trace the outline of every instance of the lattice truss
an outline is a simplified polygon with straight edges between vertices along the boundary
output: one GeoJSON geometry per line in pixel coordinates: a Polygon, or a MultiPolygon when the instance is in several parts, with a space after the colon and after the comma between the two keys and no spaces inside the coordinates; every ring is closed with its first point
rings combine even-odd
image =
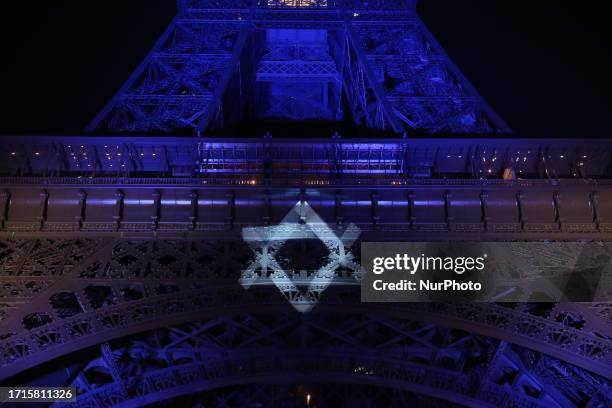
{"type": "Polygon", "coordinates": [[[422,22],[416,18],[401,24],[353,24],[360,45],[364,51],[368,62],[372,67],[376,82],[382,86],[395,114],[411,128],[433,133],[445,132],[456,133],[486,133],[507,132],[508,128],[490,109],[482,99],[474,91],[431,36],[422,22]]]}
{"type": "MultiPolygon", "coordinates": [[[[136,404],[159,401],[197,390],[209,390],[244,382],[256,376],[261,383],[292,384],[307,391],[313,381],[324,382],[357,383],[398,390],[394,392],[375,393],[369,397],[387,398],[392,406],[398,406],[407,391],[451,402],[462,402],[470,405],[507,406],[604,406],[611,403],[608,380],[540,353],[488,337],[406,319],[391,319],[376,315],[301,315],[291,314],[270,316],[243,315],[219,318],[161,330],[123,340],[118,347],[103,342],[99,347],[99,356],[84,364],[69,385],[76,386],[80,397],[73,407],[108,406],[129,402],[136,404]]],[[[312,391],[311,399],[320,395],[312,391]]]]}
{"type": "Polygon", "coordinates": [[[385,98],[377,83],[368,69],[369,65],[360,55],[360,50],[355,48],[347,33],[338,32],[330,37],[330,42],[333,46],[334,56],[342,76],[344,95],[356,124],[372,128],[384,129],[389,127],[397,131],[401,130],[400,124],[393,122],[395,117],[385,105],[385,98]]]}
{"type": "MultiPolygon", "coordinates": [[[[289,381],[302,384],[313,378],[369,384],[425,394],[433,388],[450,401],[485,402],[495,406],[609,406],[612,355],[611,304],[408,304],[372,307],[359,302],[359,289],[355,285],[331,284],[310,313],[296,313],[272,283],[252,286],[246,291],[238,281],[254,257],[243,240],[120,240],[108,239],[68,239],[2,240],[0,246],[3,319],[0,324],[0,381],[60,356],[98,345],[101,355],[80,369],[81,376],[62,379],[62,384],[75,382],[84,394],[83,406],[108,406],[132,398],[166,399],[180,386],[198,384],[211,389],[239,384],[246,378],[269,375],[269,382],[279,382],[288,372],[301,374],[289,381]],[[157,334],[136,335],[159,327],[157,334]]],[[[286,248],[276,259],[316,259],[317,250],[304,254],[299,245],[286,248]]]]}
{"type": "Polygon", "coordinates": [[[144,132],[157,131],[167,133],[186,128],[196,128],[203,121],[211,120],[217,114],[220,95],[228,78],[236,67],[236,61],[233,55],[234,50],[242,47],[245,37],[240,35],[244,30],[240,21],[198,21],[176,18],[164,34],[150,55],[134,73],[117,95],[92,123],[89,129],[106,128],[112,131],[135,132],[144,132]]]}
{"type": "Polygon", "coordinates": [[[294,45],[280,45],[266,50],[266,53],[262,57],[258,73],[259,75],[273,77],[277,75],[284,77],[291,75],[301,79],[304,76],[318,76],[322,77],[335,76],[337,72],[336,67],[327,49],[321,46],[301,47],[294,45]],[[299,66],[292,62],[300,60],[299,66]]]}
{"type": "Polygon", "coordinates": [[[267,30],[267,39],[265,49],[258,63],[256,79],[260,84],[260,91],[256,104],[268,105],[264,114],[266,117],[296,120],[319,119],[335,120],[339,115],[341,91],[339,92],[340,77],[336,65],[329,52],[329,47],[326,40],[327,30],[283,29],[267,30]],[[266,87],[268,95],[263,94],[266,87]]]}
{"type": "Polygon", "coordinates": [[[28,301],[46,289],[88,256],[92,254],[100,243],[98,239],[85,239],[63,240],[39,239],[41,240],[0,240],[0,322],[20,304],[28,301]]]}
{"type": "MultiPolygon", "coordinates": [[[[254,79],[280,83],[288,80],[341,82],[347,103],[357,124],[401,133],[407,130],[431,133],[486,133],[509,132],[509,128],[482,99],[461,74],[415,14],[413,2],[328,2],[324,0],[261,1],[253,3],[238,1],[190,1],[179,2],[179,14],[142,64],[106,108],[94,120],[87,130],[106,129],[119,132],[158,132],[171,133],[192,128],[201,133],[212,125],[223,126],[224,109],[238,109],[235,105],[223,107],[224,93],[240,89],[240,97],[246,97],[254,79]],[[281,49],[260,51],[264,36],[254,36],[254,29],[265,31],[276,30],[280,27],[300,31],[324,30],[328,33],[330,49],[318,52],[310,46],[307,55],[288,55],[294,51],[281,49]],[[255,67],[256,78],[245,77],[239,70],[240,64],[247,64],[246,71],[255,67]],[[254,41],[245,41],[249,34],[254,41]]],[[[325,102],[322,107],[312,106],[321,91],[311,86],[312,96],[304,89],[287,87],[288,95],[276,95],[270,115],[296,120],[315,119],[336,120],[341,114],[339,100],[334,104],[337,112],[329,112],[325,102]],[[298,98],[307,92],[287,114],[288,98],[298,98]]],[[[340,92],[333,91],[332,99],[340,99],[340,92]]],[[[249,103],[254,106],[262,102],[254,98],[249,103]]]]}

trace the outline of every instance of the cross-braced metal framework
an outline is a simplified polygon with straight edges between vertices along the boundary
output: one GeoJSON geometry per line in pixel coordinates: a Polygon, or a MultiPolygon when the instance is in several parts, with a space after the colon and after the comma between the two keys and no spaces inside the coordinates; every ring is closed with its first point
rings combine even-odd
{"type": "Polygon", "coordinates": [[[201,133],[212,127],[223,127],[261,117],[294,119],[343,120],[345,105],[356,125],[395,132],[456,133],[508,133],[510,129],[481,98],[453,64],[416,14],[416,1],[255,1],[180,1],[178,14],[145,60],[123,87],[89,126],[88,130],[124,132],[201,133]]]}
{"type": "MultiPolygon", "coordinates": [[[[89,131],[121,133],[124,137],[3,138],[0,144],[0,379],[3,385],[43,381],[47,385],[77,387],[79,397],[72,407],[192,406],[297,407],[379,406],[612,407],[612,303],[365,304],[359,301],[360,241],[538,240],[581,241],[609,240],[612,229],[611,143],[602,141],[498,140],[325,139],[307,140],[134,137],[133,133],[208,135],[213,128],[234,128],[261,120],[355,122],[358,126],[397,133],[503,133],[509,130],[460,73],[418,17],[414,0],[180,0],[176,17],[138,69],[90,125],[89,131]]],[[[529,266],[517,279],[528,282],[533,265],[529,266]]],[[[540,288],[524,283],[525,296],[540,288]]]]}
{"type": "Polygon", "coordinates": [[[115,131],[130,132],[140,132],[155,131],[168,133],[176,129],[197,128],[202,123],[212,120],[219,112],[219,99],[236,65],[236,56],[240,54],[246,35],[246,25],[238,21],[208,21],[194,22],[186,18],[176,17],[145,61],[134,73],[125,85],[102,112],[92,125],[96,127],[99,120],[106,119],[108,128],[115,131]]]}
{"type": "MultiPolygon", "coordinates": [[[[1,179],[3,184],[40,182],[83,185],[100,182],[114,184],[119,180],[135,184],[153,184],[144,178],[158,179],[157,183],[235,185],[259,185],[267,183],[280,186],[337,185],[411,185],[430,181],[417,179],[441,179],[450,184],[476,184],[486,180],[489,184],[504,183],[502,179],[505,169],[512,169],[518,178],[563,183],[576,179],[575,184],[603,183],[612,173],[612,143],[605,139],[490,139],[378,139],[374,141],[362,139],[263,139],[246,136],[235,139],[171,137],[35,137],[3,137],[0,146],[0,175],[42,177],[37,181],[23,177],[1,179]]],[[[526,183],[514,179],[514,184],[526,183]]]]}
{"type": "MultiPolygon", "coordinates": [[[[2,299],[5,309],[1,325],[0,362],[4,379],[58,357],[86,353],[90,346],[98,346],[101,354],[78,367],[79,376],[66,378],[56,374],[62,384],[74,382],[82,394],[75,406],[106,406],[140,404],[175,398],[192,392],[267,383],[308,386],[314,377],[328,383],[359,384],[392,389],[400,395],[417,394],[445,400],[453,404],[503,406],[604,406],[609,404],[612,352],[610,304],[436,304],[372,305],[360,304],[358,287],[343,284],[330,286],[310,313],[297,313],[273,286],[256,284],[246,291],[237,280],[253,258],[246,244],[240,240],[128,240],[108,239],[60,239],[3,241],[1,256],[5,292],[2,299]]],[[[291,248],[285,255],[298,260],[300,248],[291,248]]]]}
{"type": "MultiPolygon", "coordinates": [[[[290,315],[262,318],[247,316],[210,320],[154,332],[130,340],[112,351],[106,343],[101,346],[99,356],[86,363],[73,383],[82,394],[79,402],[71,406],[80,407],[98,403],[104,406],[133,403],[138,405],[176,397],[188,393],[190,387],[201,390],[251,384],[256,377],[258,382],[289,385],[307,381],[353,384],[395,389],[398,394],[413,393],[462,405],[496,406],[517,404],[523,406],[563,406],[586,403],[609,404],[608,381],[567,365],[556,359],[537,356],[528,350],[504,342],[458,330],[407,320],[400,321],[376,315],[335,317],[310,315],[301,318],[290,315]],[[565,388],[563,376],[575,377],[585,388],[580,391],[565,388]],[[541,376],[530,374],[534,368],[541,376]]],[[[387,390],[384,394],[395,405],[401,400],[387,390]]],[[[321,402],[333,397],[333,393],[320,394],[321,402]]],[[[300,396],[305,401],[308,390],[307,385],[300,396]]],[[[319,398],[319,394],[311,391],[311,398],[319,398]]],[[[267,400],[262,403],[267,406],[272,402],[267,400]]]]}

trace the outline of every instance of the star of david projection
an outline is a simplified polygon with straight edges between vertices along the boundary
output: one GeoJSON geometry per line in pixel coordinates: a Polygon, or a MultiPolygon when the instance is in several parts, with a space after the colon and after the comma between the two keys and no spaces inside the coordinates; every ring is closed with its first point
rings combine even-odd
{"type": "Polygon", "coordinates": [[[306,201],[298,201],[278,225],[258,227],[247,227],[242,229],[242,236],[254,252],[254,258],[242,273],[241,284],[247,289],[253,285],[273,283],[287,299],[297,311],[306,312],[312,309],[328,286],[336,279],[339,270],[349,271],[350,277],[345,276],[341,279],[344,284],[356,284],[361,276],[362,267],[357,263],[349,249],[360,235],[360,230],[356,225],[350,224],[346,228],[334,230],[328,226],[306,201]],[[276,256],[279,250],[289,240],[311,240],[318,239],[323,243],[329,252],[322,264],[315,271],[285,271],[279,263],[276,256]]]}

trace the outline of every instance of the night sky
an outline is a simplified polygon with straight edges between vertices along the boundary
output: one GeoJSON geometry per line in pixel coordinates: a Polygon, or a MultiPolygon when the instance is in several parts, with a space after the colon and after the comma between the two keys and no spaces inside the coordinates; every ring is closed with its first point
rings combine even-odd
{"type": "MultiPolygon", "coordinates": [[[[612,137],[612,74],[611,14],[605,10],[605,1],[505,0],[421,0],[420,14],[454,61],[483,96],[514,130],[517,136],[538,137],[612,137]]],[[[175,13],[175,0],[124,0],[74,1],[14,2],[0,11],[0,88],[2,104],[0,112],[0,134],[79,134],[86,124],[112,96],[147,53],[175,13]]]]}

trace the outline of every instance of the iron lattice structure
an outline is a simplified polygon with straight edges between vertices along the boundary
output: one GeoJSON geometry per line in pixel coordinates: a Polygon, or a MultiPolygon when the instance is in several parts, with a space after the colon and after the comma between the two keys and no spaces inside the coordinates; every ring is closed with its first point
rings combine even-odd
{"type": "MultiPolygon", "coordinates": [[[[64,355],[62,367],[47,368],[46,379],[77,386],[81,395],[74,406],[140,405],[175,398],[199,390],[212,392],[205,398],[248,398],[248,384],[315,387],[317,382],[369,385],[397,404],[415,394],[453,404],[495,406],[609,406],[612,348],[609,304],[435,304],[369,305],[360,303],[357,286],[338,282],[327,290],[310,313],[297,313],[274,287],[262,284],[245,291],[237,280],[251,258],[246,244],[236,240],[199,240],[49,239],[3,240],[3,309],[0,363],[4,378],[64,355]]],[[[333,398],[333,393],[313,394],[313,398],[333,398]]]]}
{"type": "Polygon", "coordinates": [[[115,136],[1,138],[0,143],[0,380],[3,384],[72,385],[79,391],[74,407],[151,406],[335,407],[402,406],[606,407],[612,405],[612,307],[611,303],[367,304],[359,302],[360,241],[530,241],[608,241],[612,232],[611,144],[603,140],[437,139],[320,139],[304,139],[209,138],[211,130],[258,122],[354,121],[358,126],[397,133],[506,133],[508,129],[455,67],[416,14],[416,1],[259,0],[255,2],[182,0],[177,15],[143,63],[90,126],[89,131],[119,133],[115,136]],[[134,133],[189,133],[191,137],[143,137],[134,133]],[[501,178],[508,168],[518,177],[501,178]]]}
{"type": "Polygon", "coordinates": [[[244,120],[265,118],[339,120],[346,116],[358,125],[395,132],[460,133],[509,133],[509,128],[482,99],[454,65],[417,15],[415,0],[397,1],[254,1],[194,1],[179,1],[179,12],[146,59],[107,106],[91,123],[88,130],[123,132],[202,133],[213,127],[227,127],[244,120]]]}

